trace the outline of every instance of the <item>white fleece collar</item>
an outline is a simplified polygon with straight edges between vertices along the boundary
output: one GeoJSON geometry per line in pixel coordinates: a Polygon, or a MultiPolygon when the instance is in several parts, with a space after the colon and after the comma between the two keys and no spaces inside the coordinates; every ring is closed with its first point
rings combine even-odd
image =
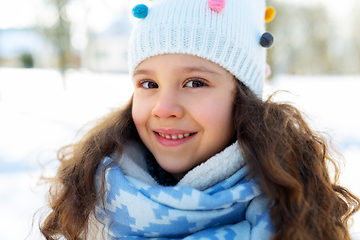
{"type": "Polygon", "coordinates": [[[243,167],[245,163],[241,153],[240,148],[237,142],[235,142],[221,152],[215,155],[209,159],[188,172],[178,183],[177,186],[187,186],[192,187],[199,190],[204,190],[226,179],[232,175],[242,167],[243,167]]]}
{"type": "MultiPolygon", "coordinates": [[[[203,163],[191,170],[178,182],[177,186],[185,186],[192,187],[199,190],[204,190],[226,179],[232,175],[238,170],[245,165],[238,142],[235,142],[221,152],[215,155],[203,163]]],[[[127,176],[132,177],[152,185],[158,185],[148,172],[146,162],[144,155],[145,150],[141,143],[131,142],[130,144],[126,144],[124,147],[122,156],[117,161],[123,174],[127,176]]]]}

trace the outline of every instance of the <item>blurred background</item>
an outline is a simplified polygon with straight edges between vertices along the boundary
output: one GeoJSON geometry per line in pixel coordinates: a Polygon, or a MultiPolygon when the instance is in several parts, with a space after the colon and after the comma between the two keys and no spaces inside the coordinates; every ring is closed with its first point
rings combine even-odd
{"type": "MultiPolygon", "coordinates": [[[[77,140],[98,118],[127,101],[132,93],[132,83],[127,71],[127,47],[131,30],[137,20],[131,16],[131,8],[139,3],[152,4],[146,0],[0,0],[0,213],[0,240],[41,239],[38,230],[38,215],[33,219],[34,213],[45,204],[46,185],[41,185],[40,175],[52,176],[56,169],[56,150],[77,140]]],[[[272,74],[266,83],[265,97],[278,90],[287,90],[274,96],[279,100],[292,102],[304,112],[314,128],[327,134],[329,141],[343,154],[341,183],[360,196],[358,171],[360,167],[360,115],[359,111],[360,69],[360,0],[329,1],[323,0],[268,0],[267,4],[276,8],[276,18],[266,27],[276,38],[275,44],[268,52],[268,61],[272,69],[272,74]]],[[[355,217],[352,235],[360,237],[360,216],[359,212],[355,217]]]]}

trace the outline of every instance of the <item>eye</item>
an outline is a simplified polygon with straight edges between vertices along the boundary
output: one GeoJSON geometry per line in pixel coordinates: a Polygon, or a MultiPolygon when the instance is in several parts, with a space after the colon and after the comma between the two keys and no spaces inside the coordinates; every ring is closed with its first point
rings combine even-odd
{"type": "Polygon", "coordinates": [[[147,89],[158,88],[158,84],[155,83],[150,81],[145,80],[145,81],[140,82],[139,86],[140,86],[147,89]]]}
{"type": "Polygon", "coordinates": [[[187,83],[186,81],[185,87],[197,88],[207,86],[207,85],[204,80],[198,79],[193,79],[189,80],[187,83]]]}

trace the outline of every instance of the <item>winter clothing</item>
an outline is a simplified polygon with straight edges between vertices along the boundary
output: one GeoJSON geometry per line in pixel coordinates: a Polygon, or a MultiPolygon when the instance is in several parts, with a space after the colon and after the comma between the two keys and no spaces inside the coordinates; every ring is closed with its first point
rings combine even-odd
{"type": "Polygon", "coordinates": [[[137,65],[147,58],[161,54],[176,53],[195,55],[218,64],[230,72],[260,97],[262,96],[266,65],[265,66],[266,52],[263,47],[270,47],[274,41],[271,34],[265,33],[265,20],[269,22],[275,13],[266,10],[265,0],[253,0],[249,1],[243,0],[204,0],[156,0],[151,8],[141,5],[135,7],[133,13],[136,17],[143,18],[135,28],[131,36],[129,56],[130,74],[132,75],[137,65]],[[267,19],[265,19],[265,12],[268,12],[267,19]]]}
{"type": "Polygon", "coordinates": [[[270,239],[274,230],[268,215],[269,207],[269,202],[256,181],[247,177],[248,171],[237,142],[187,173],[176,186],[170,187],[160,186],[147,171],[146,156],[145,151],[139,151],[140,145],[133,143],[126,145],[122,156],[118,159],[108,157],[104,159],[97,175],[99,177],[102,168],[110,164],[105,173],[106,185],[105,205],[106,213],[102,207],[102,203],[98,205],[97,218],[105,224],[106,239],[120,239],[128,237],[132,239],[240,239],[270,239]]]}
{"type": "MultiPolygon", "coordinates": [[[[248,170],[237,142],[228,147],[221,152],[191,170],[178,182],[160,167],[141,143],[132,142],[125,145],[121,155],[115,154],[111,157],[106,157],[98,167],[97,182],[101,182],[101,173],[105,172],[105,203],[97,205],[95,216],[104,224],[106,239],[240,239],[269,240],[274,232],[274,227],[268,215],[270,203],[257,181],[248,177],[248,170]]],[[[131,75],[141,62],[153,56],[178,53],[194,55],[211,61],[223,67],[241,81],[260,98],[261,98],[266,66],[265,62],[266,54],[264,47],[269,47],[272,43],[271,34],[265,34],[265,0],[171,0],[155,0],[151,9],[144,5],[138,5],[133,10],[133,15],[141,19],[133,31],[130,42],[129,61],[131,75]]],[[[96,222],[91,219],[90,224],[96,222]]],[[[94,228],[88,227],[93,232],[94,228]]]]}

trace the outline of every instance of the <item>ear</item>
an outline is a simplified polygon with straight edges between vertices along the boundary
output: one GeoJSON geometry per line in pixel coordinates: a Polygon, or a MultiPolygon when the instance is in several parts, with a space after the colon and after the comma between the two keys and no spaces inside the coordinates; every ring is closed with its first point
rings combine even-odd
{"type": "Polygon", "coordinates": [[[221,12],[225,7],[226,3],[226,0],[208,0],[208,3],[211,9],[217,12],[221,12]]]}
{"type": "Polygon", "coordinates": [[[265,78],[268,78],[271,74],[272,73],[271,68],[269,64],[266,64],[265,73],[265,78]]]}

